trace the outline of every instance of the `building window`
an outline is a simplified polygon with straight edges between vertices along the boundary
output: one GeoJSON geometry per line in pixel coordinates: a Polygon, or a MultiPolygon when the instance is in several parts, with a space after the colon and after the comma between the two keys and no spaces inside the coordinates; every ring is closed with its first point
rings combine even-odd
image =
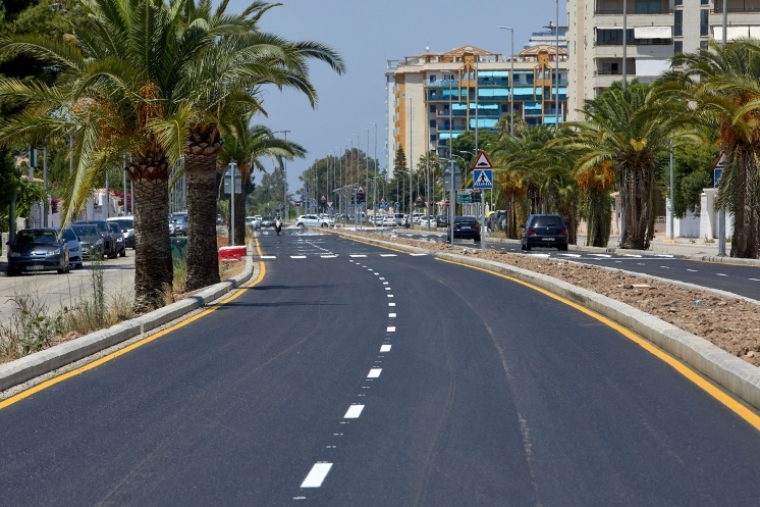
{"type": "Polygon", "coordinates": [[[431,143],[435,143],[437,140],[437,135],[430,135],[430,141],[431,143]]]}
{"type": "Polygon", "coordinates": [[[709,36],[709,9],[702,9],[700,12],[700,36],[709,36]]]}
{"type": "Polygon", "coordinates": [[[683,36],[683,10],[674,10],[674,23],[673,32],[674,36],[683,36]]]}
{"type": "Polygon", "coordinates": [[[675,0],[674,5],[683,5],[683,0],[675,0]]]}
{"type": "Polygon", "coordinates": [[[432,113],[436,113],[436,106],[434,105],[430,105],[429,108],[429,112],[432,113]]]}
{"type": "Polygon", "coordinates": [[[437,121],[435,120],[430,120],[429,122],[429,126],[431,129],[435,129],[437,124],[437,121]]]}
{"type": "Polygon", "coordinates": [[[435,83],[436,81],[436,76],[434,75],[430,75],[429,78],[429,82],[431,83],[435,83]]]}
{"type": "Polygon", "coordinates": [[[683,51],[683,41],[674,41],[674,53],[682,53],[683,51]]]}
{"type": "Polygon", "coordinates": [[[700,49],[707,49],[708,47],[708,42],[707,40],[703,40],[701,41],[700,42],[700,49]]]}
{"type": "Polygon", "coordinates": [[[711,0],[701,0],[701,5],[709,5],[709,1],[711,0]]]}

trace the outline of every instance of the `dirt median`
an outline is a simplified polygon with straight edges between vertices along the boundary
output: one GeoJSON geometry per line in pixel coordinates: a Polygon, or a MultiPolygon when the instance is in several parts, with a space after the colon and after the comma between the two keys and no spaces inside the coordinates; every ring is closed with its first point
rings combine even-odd
{"type": "Polygon", "coordinates": [[[376,234],[356,232],[359,235],[425,249],[430,251],[462,254],[515,266],[553,277],[619,301],[651,314],[682,329],[702,338],[755,366],[760,366],[760,306],[744,300],[720,296],[706,290],[692,290],[643,276],[632,276],[616,270],[568,261],[514,254],[495,250],[488,250],[390,237],[376,234]]]}

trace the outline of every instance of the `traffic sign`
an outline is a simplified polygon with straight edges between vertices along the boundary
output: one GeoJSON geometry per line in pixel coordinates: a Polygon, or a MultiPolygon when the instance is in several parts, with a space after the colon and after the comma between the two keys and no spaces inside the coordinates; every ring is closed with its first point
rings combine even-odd
{"type": "Polygon", "coordinates": [[[358,185],[356,192],[358,194],[366,194],[364,187],[360,184],[361,185],[358,185]]]}
{"type": "Polygon", "coordinates": [[[388,209],[389,207],[389,203],[384,201],[380,203],[381,210],[382,209],[388,209]]]}
{"type": "Polygon", "coordinates": [[[401,206],[400,202],[395,202],[394,206],[396,209],[400,209],[401,206]]]}
{"type": "Polygon", "coordinates": [[[485,152],[481,150],[475,161],[472,168],[475,169],[492,169],[493,167],[485,152]]]}
{"type": "Polygon", "coordinates": [[[493,188],[493,169],[475,169],[473,175],[473,189],[489,189],[493,188]]]}
{"type": "Polygon", "coordinates": [[[320,199],[323,203],[327,201],[326,197],[323,194],[320,199]]]}
{"type": "Polygon", "coordinates": [[[719,181],[722,174],[723,169],[721,168],[715,168],[714,171],[714,179],[713,184],[714,182],[714,188],[719,188],[719,181]]]}
{"type": "Polygon", "coordinates": [[[295,203],[294,203],[296,208],[300,208],[302,203],[300,202],[302,201],[295,201],[295,203]]]}
{"type": "Polygon", "coordinates": [[[718,158],[714,164],[714,169],[722,169],[725,167],[727,156],[725,151],[721,151],[718,158]]]}
{"type": "Polygon", "coordinates": [[[457,195],[457,203],[460,204],[468,204],[472,202],[472,196],[470,192],[468,191],[463,191],[459,192],[458,190],[457,195]]]}

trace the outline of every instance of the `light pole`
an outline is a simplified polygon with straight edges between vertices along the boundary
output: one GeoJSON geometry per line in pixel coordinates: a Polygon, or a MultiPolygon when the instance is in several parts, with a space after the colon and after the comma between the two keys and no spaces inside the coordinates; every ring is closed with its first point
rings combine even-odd
{"type": "MultiPolygon", "coordinates": [[[[368,156],[369,152],[369,135],[370,129],[365,127],[365,130],[367,134],[367,149],[365,155],[365,192],[369,192],[369,160],[368,156]]],[[[366,196],[365,201],[366,203],[366,196]]],[[[374,226],[374,219],[373,224],[374,226]]],[[[374,211],[374,206],[373,209],[374,211]]]]}
{"type": "Polygon", "coordinates": [[[556,34],[555,44],[556,56],[555,69],[556,67],[555,77],[556,81],[555,88],[555,105],[556,109],[555,114],[555,124],[556,128],[559,128],[559,111],[560,107],[559,94],[559,63],[560,59],[559,46],[559,28],[560,24],[559,17],[559,0],[556,0],[556,24],[555,28],[556,34]]]}
{"type": "Polygon", "coordinates": [[[411,220],[413,211],[412,182],[413,178],[413,168],[414,164],[413,151],[413,102],[410,96],[405,99],[409,101],[409,176],[410,180],[409,185],[409,220],[411,220]]]}
{"type": "Polygon", "coordinates": [[[511,33],[510,65],[509,93],[510,113],[510,135],[514,136],[514,90],[513,92],[514,84],[514,27],[500,26],[499,29],[509,30],[511,33]]]}
{"type": "Polygon", "coordinates": [[[627,87],[627,0],[623,0],[623,35],[622,58],[622,88],[624,92],[627,87]]]}
{"type": "MultiPolygon", "coordinates": [[[[726,256],[726,219],[725,206],[722,206],[718,215],[718,234],[719,238],[718,251],[719,256],[726,256]]],[[[724,48],[727,43],[727,0],[723,0],[722,25],[723,34],[722,35],[722,41],[724,48]]]]}
{"type": "MultiPolygon", "coordinates": [[[[283,172],[283,215],[287,209],[287,177],[286,166],[286,162],[283,158],[282,164],[283,172]]],[[[274,133],[283,133],[285,142],[287,142],[287,136],[292,130],[281,130],[274,133]]]]}
{"type": "Polygon", "coordinates": [[[377,122],[370,122],[371,125],[374,125],[375,145],[374,149],[373,166],[374,170],[373,185],[373,209],[374,217],[373,221],[376,225],[376,221],[377,195],[377,122]]]}

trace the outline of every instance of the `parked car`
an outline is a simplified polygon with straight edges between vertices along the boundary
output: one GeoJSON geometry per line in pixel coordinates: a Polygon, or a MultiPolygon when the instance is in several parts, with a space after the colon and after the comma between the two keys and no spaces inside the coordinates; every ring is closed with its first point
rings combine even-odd
{"type": "Polygon", "coordinates": [[[123,234],[120,227],[118,223],[110,221],[107,221],[109,227],[115,240],[117,254],[121,257],[126,257],[126,247],[125,247],[123,234]]]}
{"type": "Polygon", "coordinates": [[[396,225],[404,225],[404,220],[406,216],[404,213],[396,213],[393,215],[396,223],[396,225]]]}
{"type": "Polygon", "coordinates": [[[543,247],[556,248],[561,251],[568,251],[568,230],[561,216],[554,214],[533,214],[528,217],[525,224],[521,225],[522,233],[522,237],[521,244],[522,250],[530,251],[533,247],[543,247]]]}
{"type": "Polygon", "coordinates": [[[116,243],[116,239],[113,234],[106,220],[81,220],[74,223],[79,224],[87,224],[94,225],[103,238],[103,256],[110,258],[115,258],[118,254],[118,247],[116,243]]]}
{"type": "Polygon", "coordinates": [[[436,226],[439,227],[448,227],[449,222],[448,215],[445,215],[441,214],[436,216],[436,226]]]}
{"type": "MultiPolygon", "coordinates": [[[[472,216],[458,216],[454,218],[453,229],[454,239],[460,238],[467,239],[472,239],[476,242],[481,242],[481,227],[476,217],[472,216]]],[[[449,227],[447,234],[447,239],[451,241],[452,227],[449,227]]]]}
{"type": "Polygon", "coordinates": [[[69,255],[69,266],[75,269],[81,269],[83,266],[83,255],[81,243],[73,229],[69,226],[64,228],[61,235],[66,242],[69,255]]]}
{"type": "Polygon", "coordinates": [[[261,227],[262,228],[273,228],[274,226],[274,218],[271,216],[262,216],[261,227]]]}
{"type": "Polygon", "coordinates": [[[321,217],[318,215],[311,214],[307,215],[300,215],[297,219],[295,223],[296,227],[304,228],[313,227],[329,227],[334,226],[334,222],[331,218],[327,217],[321,217]]]}
{"type": "Polygon", "coordinates": [[[383,226],[396,226],[397,224],[395,217],[392,215],[385,215],[383,219],[383,226]]]}
{"type": "Polygon", "coordinates": [[[378,214],[373,216],[373,224],[376,226],[382,226],[383,224],[384,215],[380,214],[378,214]]]}
{"type": "Polygon", "coordinates": [[[419,224],[424,215],[424,214],[419,212],[415,212],[411,214],[412,218],[412,223],[415,224],[419,224]]]}
{"type": "Polygon", "coordinates": [[[435,217],[432,217],[424,216],[420,219],[419,223],[420,227],[425,228],[436,228],[437,226],[437,222],[435,217]]]}
{"type": "Polygon", "coordinates": [[[8,242],[8,259],[7,276],[15,276],[25,272],[31,272],[51,270],[56,270],[60,274],[68,273],[70,268],[67,241],[62,238],[58,239],[58,231],[53,228],[32,228],[22,230],[17,233],[13,241],[8,242]]]}
{"type": "Polygon", "coordinates": [[[113,222],[117,224],[123,236],[123,243],[125,248],[135,248],[134,216],[123,216],[121,217],[117,217],[106,219],[109,223],[113,222]]]}
{"type": "Polygon", "coordinates": [[[261,228],[261,218],[263,218],[259,215],[253,215],[255,216],[245,217],[245,222],[247,226],[253,228],[251,229],[257,230],[261,228]]]}
{"type": "Polygon", "coordinates": [[[176,212],[172,214],[171,221],[172,226],[173,224],[173,229],[172,236],[187,236],[188,232],[188,217],[187,212],[176,212]]]}
{"type": "Polygon", "coordinates": [[[82,256],[83,260],[97,259],[103,257],[103,251],[104,239],[95,225],[84,223],[73,223],[71,227],[80,242],[82,249],[82,256]]]}

